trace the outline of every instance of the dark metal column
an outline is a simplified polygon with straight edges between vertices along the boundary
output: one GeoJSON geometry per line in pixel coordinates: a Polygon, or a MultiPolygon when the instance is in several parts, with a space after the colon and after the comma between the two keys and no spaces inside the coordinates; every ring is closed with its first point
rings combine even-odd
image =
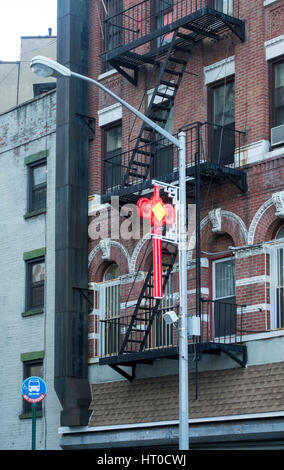
{"type": "MultiPolygon", "coordinates": [[[[87,233],[88,215],[88,129],[76,114],[88,115],[88,103],[87,84],[80,80],[59,78],[57,82],[56,189],[55,275],[55,389],[62,406],[61,426],[87,425],[90,413],[88,409],[91,400],[90,387],[88,381],[88,308],[86,300],[74,286],[88,288],[88,268],[87,259],[88,237],[87,233]]],[[[76,72],[88,75],[89,8],[89,0],[58,0],[58,22],[57,61],[76,72]]]]}

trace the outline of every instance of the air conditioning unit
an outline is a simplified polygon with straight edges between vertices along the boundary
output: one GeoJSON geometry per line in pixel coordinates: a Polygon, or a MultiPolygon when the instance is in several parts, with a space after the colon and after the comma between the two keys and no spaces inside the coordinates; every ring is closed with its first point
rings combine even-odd
{"type": "Polygon", "coordinates": [[[284,125],[280,125],[271,129],[271,146],[275,146],[280,144],[284,144],[284,125]]]}

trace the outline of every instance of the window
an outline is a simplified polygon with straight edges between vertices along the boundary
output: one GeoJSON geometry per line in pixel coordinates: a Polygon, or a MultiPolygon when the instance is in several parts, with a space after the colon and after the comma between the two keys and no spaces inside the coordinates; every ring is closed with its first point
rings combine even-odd
{"type": "Polygon", "coordinates": [[[272,123],[272,127],[276,127],[284,124],[284,61],[279,63],[275,63],[273,66],[273,110],[272,123]]]}
{"type": "MultiPolygon", "coordinates": [[[[123,27],[123,15],[118,13],[123,11],[123,0],[104,0],[104,10],[105,20],[110,19],[105,22],[105,35],[104,42],[105,40],[104,49],[106,51],[110,51],[122,45],[124,40],[123,27]]],[[[113,68],[110,64],[106,64],[106,69],[109,70],[113,68]]]]}
{"type": "MultiPolygon", "coordinates": [[[[35,376],[42,378],[43,378],[43,364],[42,360],[34,360],[32,361],[27,361],[23,363],[23,380],[27,379],[28,377],[35,376]]],[[[32,413],[32,404],[24,399],[23,400],[23,414],[32,413]]],[[[40,403],[37,403],[37,411],[41,411],[42,409],[42,402],[38,402],[40,403]]]]}
{"type": "Polygon", "coordinates": [[[272,314],[272,328],[284,328],[284,225],[282,225],[278,231],[276,237],[277,240],[283,240],[283,244],[276,246],[272,253],[272,264],[271,271],[272,275],[271,284],[272,314]]]}
{"type": "Polygon", "coordinates": [[[233,16],[233,0],[214,0],[214,7],[216,10],[226,14],[229,15],[233,16]]]}
{"type": "MultiPolygon", "coordinates": [[[[172,172],[173,168],[173,147],[166,138],[161,138],[161,134],[155,133],[156,140],[154,150],[154,167],[153,169],[154,177],[163,176],[172,172]]],[[[173,134],[173,122],[174,108],[172,107],[169,113],[165,110],[160,109],[157,108],[155,112],[155,116],[163,119],[167,118],[164,128],[171,134],[173,134]]],[[[169,104],[165,102],[165,106],[169,106],[169,104]]]]}
{"type": "MultiPolygon", "coordinates": [[[[155,26],[154,24],[155,29],[159,29],[173,22],[173,0],[155,0],[155,26]]],[[[171,41],[173,34],[171,31],[162,37],[158,37],[157,42],[159,47],[171,41]]]]}
{"type": "Polygon", "coordinates": [[[119,278],[120,274],[120,270],[117,264],[112,264],[106,271],[104,275],[103,293],[102,297],[103,301],[103,305],[101,307],[102,316],[105,321],[103,322],[104,352],[106,355],[114,353],[118,353],[120,345],[120,282],[119,278]]]}
{"type": "Polygon", "coordinates": [[[218,86],[214,87],[211,92],[212,102],[212,113],[214,128],[213,126],[212,145],[212,161],[221,165],[229,164],[234,162],[235,138],[235,92],[234,81],[230,81],[218,86]]]}
{"type": "Polygon", "coordinates": [[[214,313],[214,336],[220,338],[229,335],[236,334],[236,312],[235,281],[235,259],[227,259],[225,260],[218,260],[213,263],[213,279],[214,313]]]}
{"type": "Polygon", "coordinates": [[[44,258],[37,258],[39,259],[28,260],[26,263],[27,274],[26,307],[26,311],[38,310],[43,309],[44,305],[44,291],[45,269],[45,263],[44,258]]]}
{"type": "Polygon", "coordinates": [[[120,124],[104,129],[104,152],[105,174],[105,189],[110,190],[121,184],[122,180],[121,167],[122,138],[122,128],[121,124],[120,124]]]}
{"type": "Polygon", "coordinates": [[[41,83],[33,84],[33,93],[34,97],[36,97],[44,93],[46,93],[56,88],[56,83],[52,82],[47,82],[45,83],[41,83]]]}
{"type": "Polygon", "coordinates": [[[29,196],[28,205],[28,211],[31,212],[36,211],[42,209],[46,207],[46,201],[47,179],[47,167],[46,160],[28,165],[29,176],[28,187],[29,196]]]}

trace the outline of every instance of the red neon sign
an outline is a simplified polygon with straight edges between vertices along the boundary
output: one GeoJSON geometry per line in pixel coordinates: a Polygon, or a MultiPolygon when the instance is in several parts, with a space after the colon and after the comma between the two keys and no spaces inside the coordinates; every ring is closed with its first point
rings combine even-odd
{"type": "Polygon", "coordinates": [[[162,272],[162,257],[161,238],[155,237],[155,235],[161,236],[161,231],[164,224],[170,225],[174,223],[176,218],[174,207],[170,204],[164,204],[160,196],[160,188],[157,186],[154,187],[154,195],[150,200],[144,197],[140,198],[137,204],[138,212],[142,218],[150,219],[151,224],[153,227],[152,231],[153,237],[153,264],[154,286],[154,298],[163,299],[162,272]]]}

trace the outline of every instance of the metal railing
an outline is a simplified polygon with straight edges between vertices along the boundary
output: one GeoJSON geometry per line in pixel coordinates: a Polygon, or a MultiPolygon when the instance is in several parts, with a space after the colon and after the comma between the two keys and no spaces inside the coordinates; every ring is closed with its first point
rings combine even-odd
{"type": "Polygon", "coordinates": [[[244,144],[245,132],[243,131],[236,130],[233,124],[226,126],[209,122],[198,122],[183,126],[182,130],[186,131],[186,159],[187,165],[191,165],[195,164],[195,157],[197,152],[199,153],[200,163],[207,162],[222,166],[230,166],[231,168],[238,169],[241,165],[241,148],[244,144]]]}
{"type": "MultiPolygon", "coordinates": [[[[114,355],[118,355],[133,316],[123,316],[119,318],[108,319],[100,321],[102,325],[101,329],[102,356],[114,355]]],[[[156,316],[151,327],[151,329],[147,337],[144,350],[163,348],[167,348],[177,346],[177,333],[173,325],[168,325],[164,322],[162,313],[166,310],[161,309],[156,316]]],[[[151,315],[150,312],[139,312],[139,315],[133,326],[132,332],[128,339],[126,350],[129,353],[139,352],[140,346],[150,320],[151,315]]]]}
{"type": "MultiPolygon", "coordinates": [[[[129,185],[135,185],[141,183],[146,180],[158,175],[171,173],[173,170],[173,147],[167,140],[163,138],[152,143],[139,146],[135,152],[135,163],[130,170],[128,181],[129,185]],[[146,178],[141,177],[149,167],[149,162],[151,162],[151,167],[146,178]]],[[[115,155],[107,156],[104,160],[104,167],[103,171],[104,177],[104,189],[105,193],[111,192],[112,190],[120,188],[123,184],[125,176],[127,172],[129,163],[135,149],[132,149],[115,155]]]]}
{"type": "Polygon", "coordinates": [[[201,299],[201,307],[202,317],[206,320],[202,323],[201,342],[210,342],[226,344],[233,344],[238,342],[242,342],[243,324],[245,305],[237,305],[235,302],[206,299],[201,299]]]}
{"type": "MultiPolygon", "coordinates": [[[[201,306],[200,331],[200,336],[193,337],[189,337],[188,344],[195,343],[234,344],[242,342],[243,323],[243,319],[245,311],[245,306],[223,301],[207,299],[201,299],[201,306]]],[[[101,357],[118,355],[126,334],[132,317],[123,315],[120,317],[101,321],[101,357]]],[[[166,324],[163,318],[163,314],[170,309],[165,308],[159,310],[153,322],[143,350],[146,351],[156,349],[166,349],[178,346],[178,325],[170,325],[166,324]]],[[[127,344],[126,353],[134,353],[139,352],[141,343],[149,322],[151,316],[151,312],[139,312],[127,344]]],[[[189,308],[189,316],[194,315],[195,308],[189,308]]],[[[170,310],[175,310],[178,315],[178,307],[174,307],[170,310]]]]}
{"type": "MultiPolygon", "coordinates": [[[[136,166],[129,169],[128,166],[133,154],[134,149],[129,150],[104,159],[103,165],[104,183],[103,194],[109,194],[114,191],[122,189],[124,186],[125,175],[130,171],[128,179],[128,185],[137,185],[153,178],[163,179],[167,175],[167,181],[177,179],[178,159],[178,155],[177,148],[171,145],[165,138],[156,141],[150,144],[142,145],[135,151],[135,158],[136,166]],[[146,177],[141,177],[150,161],[151,165],[146,177]]],[[[182,129],[186,132],[186,163],[188,170],[196,165],[196,155],[199,153],[200,164],[206,163],[211,163],[216,166],[223,167],[227,166],[235,169],[239,169],[241,165],[241,148],[244,144],[245,133],[228,126],[222,126],[208,122],[202,123],[197,122],[186,126],[182,129]]]]}
{"type": "Polygon", "coordinates": [[[239,0],[160,0],[156,3],[151,0],[144,0],[132,6],[129,1],[113,0],[110,11],[105,12],[106,17],[103,23],[103,35],[104,39],[103,50],[104,54],[114,49],[136,41],[151,34],[156,31],[156,38],[158,35],[157,30],[162,34],[166,34],[172,30],[170,26],[177,21],[186,17],[199,10],[206,8],[212,9],[220,13],[239,18],[239,0]],[[129,8],[121,9],[130,4],[129,8]]]}

